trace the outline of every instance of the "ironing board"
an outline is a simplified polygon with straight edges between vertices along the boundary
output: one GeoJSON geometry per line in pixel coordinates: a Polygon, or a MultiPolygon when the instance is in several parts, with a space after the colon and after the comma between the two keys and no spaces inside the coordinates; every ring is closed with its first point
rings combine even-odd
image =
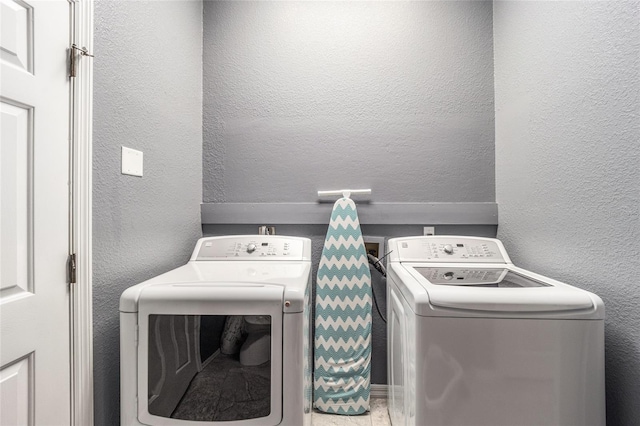
{"type": "Polygon", "coordinates": [[[314,405],[318,410],[329,413],[349,415],[361,414],[369,410],[371,346],[371,329],[372,325],[371,306],[371,276],[355,204],[350,198],[341,198],[334,205],[317,274],[315,325],[314,405]]]}

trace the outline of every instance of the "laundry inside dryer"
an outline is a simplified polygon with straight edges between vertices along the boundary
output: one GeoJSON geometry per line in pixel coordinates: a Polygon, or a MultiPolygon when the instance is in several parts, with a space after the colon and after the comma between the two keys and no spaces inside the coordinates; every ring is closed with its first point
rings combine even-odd
{"type": "Polygon", "coordinates": [[[148,357],[148,411],[153,415],[191,421],[228,421],[254,419],[269,416],[271,408],[271,389],[272,373],[270,357],[271,349],[271,317],[267,315],[253,316],[231,315],[149,315],[148,357]]]}

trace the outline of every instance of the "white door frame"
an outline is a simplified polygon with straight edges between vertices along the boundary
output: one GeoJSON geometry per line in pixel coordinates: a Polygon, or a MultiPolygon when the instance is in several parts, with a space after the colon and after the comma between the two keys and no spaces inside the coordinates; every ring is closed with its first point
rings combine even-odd
{"type": "MultiPolygon", "coordinates": [[[[76,253],[76,283],[71,285],[70,323],[71,327],[71,414],[72,426],[92,426],[94,422],[92,303],[92,129],[93,59],[75,51],[77,62],[76,77],[71,79],[71,158],[70,185],[71,197],[71,221],[70,254],[76,253]]],[[[72,43],[88,52],[93,54],[93,0],[69,0],[72,9],[71,30],[72,43]]]]}

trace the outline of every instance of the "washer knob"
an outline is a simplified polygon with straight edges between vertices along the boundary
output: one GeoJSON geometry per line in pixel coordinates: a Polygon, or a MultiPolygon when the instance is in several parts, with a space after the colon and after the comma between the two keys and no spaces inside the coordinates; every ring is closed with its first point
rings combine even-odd
{"type": "Polygon", "coordinates": [[[454,276],[454,273],[452,272],[447,272],[443,274],[443,278],[446,280],[452,280],[454,276]]]}
{"type": "Polygon", "coordinates": [[[452,245],[448,244],[446,244],[443,249],[444,249],[444,252],[448,254],[453,254],[453,249],[452,245]]]}
{"type": "Polygon", "coordinates": [[[251,243],[247,245],[247,247],[246,251],[249,253],[253,253],[256,249],[256,245],[257,244],[251,243]]]}

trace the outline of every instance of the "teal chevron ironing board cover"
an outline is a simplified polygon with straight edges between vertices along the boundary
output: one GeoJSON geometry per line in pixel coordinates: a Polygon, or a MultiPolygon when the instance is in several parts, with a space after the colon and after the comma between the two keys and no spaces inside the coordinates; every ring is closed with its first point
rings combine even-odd
{"type": "Polygon", "coordinates": [[[330,413],[349,415],[361,414],[369,410],[372,313],[371,312],[371,277],[355,204],[350,198],[342,198],[335,203],[333,209],[317,274],[315,328],[314,404],[318,410],[330,413]]]}

